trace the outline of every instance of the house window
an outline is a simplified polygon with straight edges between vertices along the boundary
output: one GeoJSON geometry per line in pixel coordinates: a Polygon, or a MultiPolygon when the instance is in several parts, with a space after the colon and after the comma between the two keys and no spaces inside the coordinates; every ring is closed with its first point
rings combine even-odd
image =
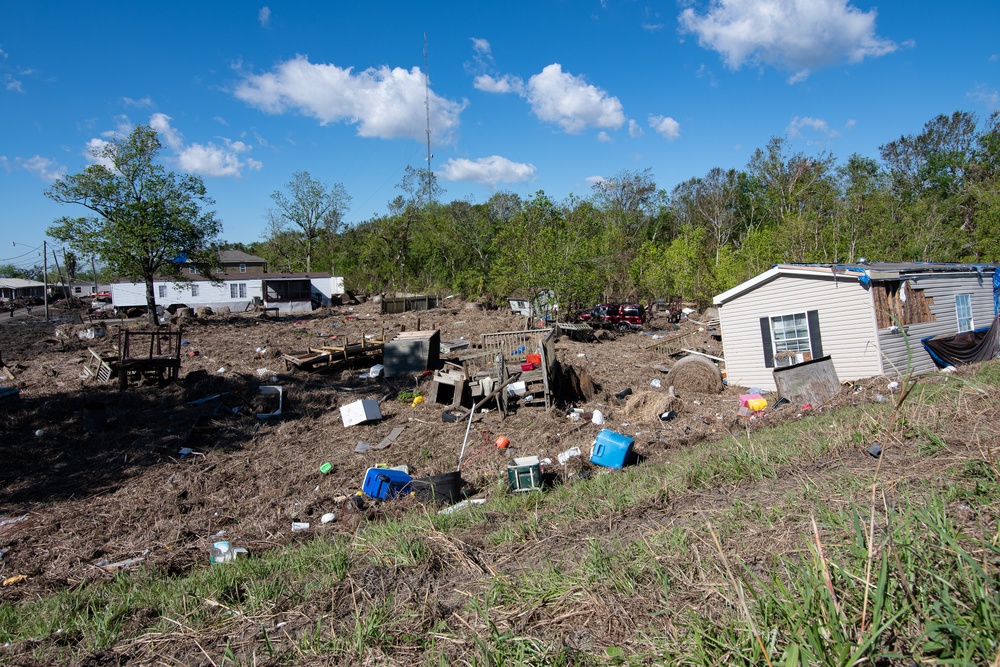
{"type": "Polygon", "coordinates": [[[782,367],[823,357],[818,311],[814,310],[806,312],[760,318],[760,323],[765,364],[766,368],[782,367]]]}
{"type": "Polygon", "coordinates": [[[198,297],[199,295],[199,285],[195,284],[191,285],[191,293],[192,297],[198,297]]]}
{"type": "Polygon", "coordinates": [[[166,296],[166,286],[164,285],[159,285],[158,288],[158,294],[159,298],[165,298],[166,296]]]}
{"type": "Polygon", "coordinates": [[[960,294],[955,296],[958,327],[958,333],[971,331],[974,329],[974,325],[970,294],[960,294]]]}
{"type": "Polygon", "coordinates": [[[230,295],[232,299],[242,298],[246,298],[247,292],[246,287],[246,283],[230,283],[230,295]]]}
{"type": "Polygon", "coordinates": [[[192,267],[189,267],[189,274],[198,274],[198,268],[194,266],[190,266],[192,267]]]}
{"type": "Polygon", "coordinates": [[[247,271],[247,267],[246,263],[240,263],[239,266],[239,272],[242,273],[246,273],[247,271]]]}

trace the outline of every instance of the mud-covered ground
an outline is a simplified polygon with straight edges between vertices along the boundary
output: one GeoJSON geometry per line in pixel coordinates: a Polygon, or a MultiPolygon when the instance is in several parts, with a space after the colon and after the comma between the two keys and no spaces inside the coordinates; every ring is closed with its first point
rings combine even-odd
{"type": "MultiPolygon", "coordinates": [[[[521,405],[504,419],[496,409],[476,416],[466,438],[467,421],[448,423],[441,418],[446,405],[400,401],[400,392],[428,392],[429,377],[367,378],[369,365],[316,373],[287,367],[280,354],[384,331],[388,339],[400,330],[440,329],[442,341],[466,338],[471,347],[447,359],[476,354],[482,333],[524,329],[525,319],[508,311],[484,311],[471,304],[448,301],[449,307],[387,316],[373,303],[345,306],[275,321],[250,313],[182,320],[183,356],[178,382],[145,381],[120,392],[116,382],[102,383],[84,373],[93,351],[114,353],[121,326],[144,327],[142,323],[107,322],[104,336],[80,338],[93,328],[72,311],[54,309],[49,323],[36,308],[32,316],[0,321],[0,353],[15,379],[0,376],[0,385],[20,388],[20,400],[0,406],[0,578],[17,582],[0,588],[1,600],[29,599],[95,579],[110,578],[115,569],[135,564],[170,575],[208,566],[211,542],[223,538],[255,555],[320,531],[353,531],[360,519],[343,500],[358,491],[370,466],[405,464],[415,478],[455,471],[465,441],[461,470],[468,494],[489,494],[513,457],[535,455],[555,461],[559,453],[577,446],[585,453],[572,467],[577,474],[590,467],[585,458],[600,427],[634,436],[636,454],[650,462],[666,461],[674,449],[726,433],[797,417],[797,406],[787,406],[749,423],[737,415],[739,387],[726,387],[722,393],[668,393],[665,370],[677,361],[668,352],[682,347],[722,358],[723,351],[707,317],[695,314],[676,327],[654,315],[644,332],[606,333],[591,343],[559,337],[555,347],[561,367],[595,388],[592,397],[563,396],[552,409],[521,405]],[[376,422],[344,427],[338,407],[360,399],[377,399],[383,416],[376,422]],[[261,421],[256,414],[273,408],[257,396],[260,385],[281,385],[285,401],[282,416],[261,421]],[[100,416],[84,409],[97,402],[105,405],[106,424],[99,434],[85,431],[85,422],[100,416]],[[358,442],[377,444],[397,426],[406,429],[388,448],[355,453],[358,442]],[[603,412],[605,425],[567,417],[571,407],[603,412]],[[493,446],[501,434],[511,441],[508,450],[493,446]],[[665,422],[657,417],[669,407],[678,417],[665,422]],[[292,531],[293,521],[311,524],[307,531],[292,531]],[[333,512],[338,519],[323,525],[320,516],[333,512]],[[622,401],[614,395],[627,387],[633,393],[622,401]],[[333,464],[329,474],[318,471],[325,461],[333,464]]],[[[886,385],[883,378],[843,392],[831,404],[869,400],[886,385]]]]}

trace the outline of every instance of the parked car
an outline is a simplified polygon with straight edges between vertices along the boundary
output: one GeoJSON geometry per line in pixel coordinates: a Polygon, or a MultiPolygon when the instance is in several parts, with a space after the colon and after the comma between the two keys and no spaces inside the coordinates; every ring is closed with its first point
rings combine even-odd
{"type": "Polygon", "coordinates": [[[646,322],[646,315],[644,306],[640,304],[605,303],[597,305],[587,311],[579,313],[576,318],[578,322],[584,322],[600,328],[612,328],[621,331],[640,330],[646,322]]]}

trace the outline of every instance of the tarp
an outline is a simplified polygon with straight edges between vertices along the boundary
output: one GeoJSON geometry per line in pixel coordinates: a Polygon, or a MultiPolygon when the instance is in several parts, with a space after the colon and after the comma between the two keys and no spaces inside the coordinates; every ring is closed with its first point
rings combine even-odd
{"type": "Polygon", "coordinates": [[[924,338],[921,342],[936,364],[941,367],[974,363],[991,360],[1000,350],[1000,316],[996,316],[990,327],[957,334],[945,334],[924,338]]]}

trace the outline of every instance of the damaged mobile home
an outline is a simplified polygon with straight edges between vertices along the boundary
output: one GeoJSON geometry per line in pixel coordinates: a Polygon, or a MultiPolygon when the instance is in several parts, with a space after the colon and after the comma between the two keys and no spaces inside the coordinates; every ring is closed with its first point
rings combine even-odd
{"type": "Polygon", "coordinates": [[[990,326],[996,315],[999,289],[995,266],[945,263],[857,263],[853,264],[781,264],[713,298],[719,314],[729,384],[775,390],[773,369],[830,356],[841,381],[880,376],[902,376],[910,369],[915,373],[933,372],[938,365],[921,343],[922,338],[963,333],[990,326]]]}

